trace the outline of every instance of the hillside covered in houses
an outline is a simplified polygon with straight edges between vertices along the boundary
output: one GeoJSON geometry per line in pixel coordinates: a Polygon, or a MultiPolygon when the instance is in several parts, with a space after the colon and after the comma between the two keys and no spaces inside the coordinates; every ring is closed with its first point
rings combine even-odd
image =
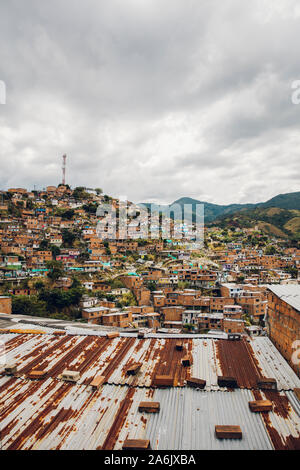
{"type": "MultiPolygon", "coordinates": [[[[195,333],[213,331],[243,333],[247,327],[258,326],[263,331],[265,323],[268,284],[298,284],[300,253],[298,241],[285,237],[283,231],[266,230],[267,225],[283,216],[285,229],[293,224],[285,214],[292,214],[297,219],[296,210],[276,209],[255,209],[255,213],[265,214],[265,220],[257,224],[237,224],[241,213],[228,216],[218,224],[204,228],[204,241],[201,247],[191,246],[187,249],[185,239],[168,239],[162,230],[155,238],[144,239],[139,217],[140,207],[128,202],[128,232],[125,238],[115,237],[108,224],[105,238],[99,238],[97,208],[110,206],[120,210],[120,201],[103,194],[101,189],[71,188],[67,185],[48,186],[44,191],[28,191],[19,187],[1,192],[0,221],[1,252],[0,277],[1,294],[11,299],[11,313],[95,324],[102,326],[134,329],[149,328],[195,333]]],[[[192,224],[185,229],[185,237],[193,229],[192,224]]],[[[252,214],[247,212],[243,219],[248,220],[252,214]]]]}

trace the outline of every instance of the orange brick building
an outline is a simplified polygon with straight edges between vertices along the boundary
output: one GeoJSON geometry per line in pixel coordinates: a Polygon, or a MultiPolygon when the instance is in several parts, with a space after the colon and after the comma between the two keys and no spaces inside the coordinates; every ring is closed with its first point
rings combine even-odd
{"type": "Polygon", "coordinates": [[[267,292],[268,300],[267,325],[269,336],[271,340],[296,373],[300,378],[300,352],[297,359],[296,349],[297,344],[295,342],[300,340],[300,285],[270,285],[267,292]]]}
{"type": "Polygon", "coordinates": [[[8,296],[0,296],[0,313],[11,314],[12,312],[12,298],[8,296]]]}

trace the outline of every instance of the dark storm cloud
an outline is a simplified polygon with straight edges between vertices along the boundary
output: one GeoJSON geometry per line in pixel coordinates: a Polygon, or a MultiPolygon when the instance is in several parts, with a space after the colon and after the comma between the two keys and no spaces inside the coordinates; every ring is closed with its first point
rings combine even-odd
{"type": "Polygon", "coordinates": [[[68,153],[67,181],[73,186],[103,187],[105,192],[117,196],[122,194],[135,201],[152,200],[170,202],[183,195],[221,203],[238,202],[253,202],[266,199],[278,193],[298,190],[297,170],[299,141],[300,107],[291,103],[291,83],[300,78],[297,44],[300,38],[300,12],[297,1],[255,1],[248,3],[238,1],[154,0],[55,0],[51,2],[11,0],[0,4],[0,78],[7,84],[7,105],[0,105],[0,187],[15,186],[40,187],[61,182],[61,154],[68,153]]]}

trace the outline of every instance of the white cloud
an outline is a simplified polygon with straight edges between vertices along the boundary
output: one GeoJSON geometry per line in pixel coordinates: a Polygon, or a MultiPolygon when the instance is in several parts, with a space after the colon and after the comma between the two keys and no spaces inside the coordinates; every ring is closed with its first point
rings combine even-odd
{"type": "Polygon", "coordinates": [[[291,103],[291,83],[300,78],[297,44],[300,38],[300,19],[298,3],[294,1],[255,1],[247,3],[236,0],[218,1],[142,0],[96,0],[56,0],[47,3],[34,0],[23,2],[13,1],[0,4],[0,79],[7,84],[7,104],[0,107],[0,187],[44,185],[60,183],[61,177],[61,155],[68,154],[67,181],[73,186],[102,187],[106,193],[118,196],[121,192],[133,201],[160,200],[168,203],[184,195],[219,203],[262,201],[279,193],[297,191],[300,107],[291,103]]]}

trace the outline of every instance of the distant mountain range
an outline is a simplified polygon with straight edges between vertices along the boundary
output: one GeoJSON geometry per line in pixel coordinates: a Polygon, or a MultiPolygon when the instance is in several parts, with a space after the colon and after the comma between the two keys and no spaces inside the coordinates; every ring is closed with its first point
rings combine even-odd
{"type": "MultiPolygon", "coordinates": [[[[203,204],[204,208],[205,222],[211,222],[223,215],[230,214],[243,210],[248,209],[275,207],[291,210],[292,209],[300,209],[300,192],[295,192],[293,193],[281,194],[272,198],[265,202],[254,204],[240,204],[220,205],[194,199],[187,197],[183,197],[175,201],[169,205],[162,205],[160,206],[153,204],[154,209],[160,207],[163,213],[168,213],[172,205],[177,204],[183,208],[185,204],[191,206],[187,214],[187,219],[191,220],[197,204],[203,204]]],[[[150,208],[151,203],[142,203],[140,204],[150,208]]]]}
{"type": "MultiPolygon", "coordinates": [[[[187,197],[183,197],[173,202],[173,204],[160,206],[153,204],[154,209],[159,207],[164,214],[169,214],[171,205],[178,204],[183,209],[184,205],[189,205],[188,209],[185,213],[186,220],[192,221],[195,217],[196,204],[204,204],[205,224],[210,224],[219,225],[225,227],[230,225],[244,227],[250,227],[259,224],[262,229],[268,233],[279,236],[292,237],[300,234],[300,192],[294,192],[278,195],[265,202],[254,204],[240,204],[220,205],[194,199],[187,197]]],[[[151,203],[143,203],[144,206],[150,208],[151,203]]]]}

